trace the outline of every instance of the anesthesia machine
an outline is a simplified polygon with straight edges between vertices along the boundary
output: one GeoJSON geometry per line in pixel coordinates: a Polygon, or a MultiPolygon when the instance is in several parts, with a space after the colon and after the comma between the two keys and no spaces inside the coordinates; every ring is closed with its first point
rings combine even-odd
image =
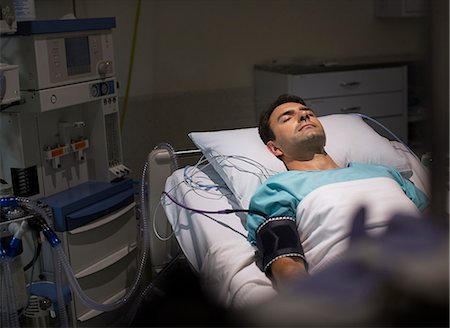
{"type": "Polygon", "coordinates": [[[142,239],[139,232],[146,229],[146,223],[136,221],[133,181],[128,178],[129,170],[123,163],[119,126],[118,83],[116,79],[112,32],[115,25],[115,18],[106,18],[22,21],[17,23],[17,30],[2,32],[0,61],[6,63],[0,65],[1,96],[0,127],[0,250],[2,285],[8,287],[0,301],[1,326],[14,326],[22,324],[23,317],[31,318],[36,326],[48,314],[59,319],[60,325],[87,326],[105,324],[95,320],[106,319],[112,310],[124,305],[140,283],[146,255],[138,246],[138,240],[146,242],[145,232],[142,239]]]}

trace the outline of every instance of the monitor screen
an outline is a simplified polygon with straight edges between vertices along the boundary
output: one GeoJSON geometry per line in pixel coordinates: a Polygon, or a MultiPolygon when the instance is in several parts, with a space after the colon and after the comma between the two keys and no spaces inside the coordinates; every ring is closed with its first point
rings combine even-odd
{"type": "Polygon", "coordinates": [[[90,60],[89,41],[87,36],[83,36],[81,37],[77,37],[65,38],[66,59],[67,65],[67,71],[69,76],[78,74],[89,73],[91,70],[90,60]]]}

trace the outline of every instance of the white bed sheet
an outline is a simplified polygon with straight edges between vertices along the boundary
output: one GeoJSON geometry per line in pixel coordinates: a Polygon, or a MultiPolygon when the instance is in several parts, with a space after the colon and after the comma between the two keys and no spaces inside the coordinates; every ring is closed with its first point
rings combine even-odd
{"type": "MultiPolygon", "coordinates": [[[[244,237],[201,214],[187,210],[173,203],[167,197],[164,202],[164,206],[170,223],[185,255],[196,270],[200,271],[205,257],[210,247],[216,243],[232,240],[241,240],[246,241],[244,237]]],[[[211,167],[207,167],[203,171],[194,168],[190,168],[189,175],[194,171],[194,175],[193,179],[195,182],[210,185],[216,184],[224,187],[214,190],[205,191],[203,190],[193,190],[191,186],[184,182],[184,169],[180,169],[173,173],[167,180],[165,190],[178,201],[187,206],[193,208],[208,211],[216,211],[222,209],[230,209],[237,206],[233,196],[225,184],[218,175],[211,167]]],[[[211,217],[227,225],[246,236],[247,233],[244,227],[245,214],[207,214],[211,217]]]]}
{"type": "MultiPolygon", "coordinates": [[[[201,275],[205,285],[217,298],[224,305],[238,308],[247,305],[253,305],[264,300],[276,294],[269,279],[258,269],[254,261],[254,249],[243,236],[220,224],[200,214],[182,208],[168,200],[164,205],[167,216],[182,250],[193,267],[201,275]]],[[[190,186],[184,182],[184,169],[179,169],[166,180],[166,189],[176,199],[187,206],[198,209],[213,211],[223,209],[237,208],[237,202],[228,188],[220,188],[213,193],[199,190],[194,192],[190,186]]],[[[411,179],[420,189],[429,195],[428,178],[428,173],[408,151],[405,147],[393,141],[394,148],[407,159],[413,169],[413,175],[411,179]]],[[[208,214],[214,219],[225,224],[246,236],[247,232],[244,227],[245,213],[239,214],[208,214]]],[[[224,182],[212,168],[208,167],[203,171],[195,170],[195,180],[207,185],[216,184],[225,186],[224,182]]]]}
{"type": "MultiPolygon", "coordinates": [[[[196,271],[200,273],[205,287],[217,299],[224,305],[238,308],[248,305],[253,305],[276,294],[269,279],[259,270],[254,261],[254,249],[248,242],[246,238],[247,233],[244,227],[246,213],[234,214],[207,214],[214,219],[230,227],[228,228],[200,214],[186,210],[166,199],[164,206],[168,219],[173,229],[180,246],[188,260],[196,271]],[[240,232],[243,236],[232,230],[230,228],[240,232]]],[[[222,209],[238,208],[234,197],[228,188],[222,188],[212,191],[193,190],[188,184],[184,183],[184,169],[179,169],[167,179],[165,191],[171,194],[176,199],[188,207],[210,211],[215,211],[222,209]]],[[[209,185],[214,184],[225,186],[224,182],[210,166],[202,171],[195,169],[194,180],[200,183],[209,185]]]]}

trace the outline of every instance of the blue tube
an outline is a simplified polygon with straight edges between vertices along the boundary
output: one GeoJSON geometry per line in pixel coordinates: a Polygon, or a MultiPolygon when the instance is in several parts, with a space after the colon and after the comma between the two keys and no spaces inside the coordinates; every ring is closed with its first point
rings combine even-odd
{"type": "Polygon", "coordinates": [[[0,198],[0,207],[16,207],[18,206],[17,199],[16,197],[7,197],[5,198],[0,198]]]}
{"type": "Polygon", "coordinates": [[[9,248],[7,251],[7,255],[10,257],[16,257],[20,252],[22,248],[22,237],[25,232],[27,229],[27,221],[23,221],[20,225],[16,223],[11,223],[8,227],[9,231],[14,233],[14,234],[9,244],[9,248]]]}
{"type": "Polygon", "coordinates": [[[54,248],[60,244],[61,244],[61,242],[59,238],[58,238],[56,234],[48,225],[45,221],[41,221],[40,223],[42,230],[43,233],[52,248],[54,248]]]}
{"type": "Polygon", "coordinates": [[[10,242],[8,251],[6,252],[7,256],[12,257],[14,257],[18,255],[22,246],[22,240],[19,238],[13,237],[10,242]]]}

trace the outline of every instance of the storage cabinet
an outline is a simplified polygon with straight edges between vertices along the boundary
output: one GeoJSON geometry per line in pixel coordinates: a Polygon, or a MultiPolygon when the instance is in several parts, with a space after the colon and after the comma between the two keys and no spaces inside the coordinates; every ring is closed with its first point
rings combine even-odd
{"type": "MultiPolygon", "coordinates": [[[[120,299],[131,286],[137,272],[138,244],[140,238],[138,222],[136,216],[136,204],[134,200],[134,188],[132,179],[126,179],[113,183],[97,181],[91,181],[68,189],[60,193],[45,198],[41,201],[52,208],[54,225],[75,276],[84,292],[97,303],[110,303],[120,299]]],[[[120,311],[128,311],[126,306],[117,311],[103,312],[88,308],[81,303],[78,298],[73,295],[73,299],[69,306],[71,326],[80,327],[108,326],[115,321],[120,311]]],[[[52,280],[54,265],[48,246],[43,249],[43,271],[48,280],[52,280]]]]}
{"type": "Polygon", "coordinates": [[[379,121],[403,140],[407,142],[407,67],[403,65],[389,65],[384,67],[379,65],[366,66],[347,66],[320,67],[274,67],[256,66],[255,71],[255,97],[257,117],[281,94],[286,93],[297,95],[303,98],[309,107],[313,109],[318,116],[339,113],[359,113],[367,115],[379,121]]]}
{"type": "MultiPolygon", "coordinates": [[[[118,300],[125,294],[136,274],[137,263],[136,265],[138,230],[136,222],[135,203],[129,205],[88,224],[73,230],[68,231],[65,235],[68,255],[75,275],[84,291],[97,302],[108,303],[118,300]]],[[[87,308],[75,297],[74,308],[74,313],[79,325],[99,315],[101,312],[87,308]]]]}

